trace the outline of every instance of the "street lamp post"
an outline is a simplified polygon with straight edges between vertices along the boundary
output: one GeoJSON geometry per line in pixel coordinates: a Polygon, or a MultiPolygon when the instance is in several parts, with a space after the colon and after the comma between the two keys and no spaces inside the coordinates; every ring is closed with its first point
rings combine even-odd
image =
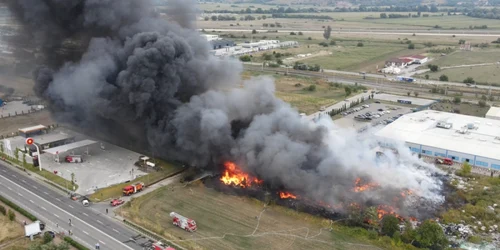
{"type": "Polygon", "coordinates": [[[32,138],[27,138],[25,141],[27,145],[32,145],[36,147],[37,151],[38,163],[39,167],[39,171],[42,171],[42,169],[41,156],[40,151],[38,145],[34,143],[34,139],[32,138]]]}

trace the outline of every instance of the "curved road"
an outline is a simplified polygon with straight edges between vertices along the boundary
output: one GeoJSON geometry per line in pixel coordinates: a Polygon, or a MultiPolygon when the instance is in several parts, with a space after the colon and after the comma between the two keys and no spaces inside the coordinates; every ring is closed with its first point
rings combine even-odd
{"type": "Polygon", "coordinates": [[[55,191],[36,180],[26,172],[21,171],[8,166],[4,163],[0,161],[0,194],[31,213],[44,222],[49,229],[58,232],[63,232],[67,235],[70,228],[73,233],[73,238],[90,249],[94,249],[96,243],[100,243],[101,249],[139,250],[144,248],[129,240],[139,234],[108,216],[103,212],[97,211],[91,207],[85,207],[79,202],[73,201],[66,195],[55,191]],[[69,226],[69,219],[72,219],[72,226],[69,226]]]}

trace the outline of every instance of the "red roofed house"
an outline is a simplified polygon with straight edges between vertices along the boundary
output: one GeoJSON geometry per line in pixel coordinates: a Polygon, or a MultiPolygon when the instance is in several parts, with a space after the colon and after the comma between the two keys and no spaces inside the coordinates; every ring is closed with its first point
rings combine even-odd
{"type": "Polygon", "coordinates": [[[421,55],[411,55],[409,56],[402,57],[399,59],[410,59],[414,62],[412,63],[418,64],[422,64],[428,61],[428,57],[421,55]]]}

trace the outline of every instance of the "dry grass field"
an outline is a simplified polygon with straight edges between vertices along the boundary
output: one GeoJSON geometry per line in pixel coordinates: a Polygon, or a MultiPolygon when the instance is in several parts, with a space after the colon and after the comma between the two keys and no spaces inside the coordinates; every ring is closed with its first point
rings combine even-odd
{"type": "Polygon", "coordinates": [[[330,221],[282,207],[273,205],[267,207],[261,202],[250,198],[228,195],[205,187],[201,182],[185,187],[180,184],[162,188],[133,200],[130,205],[126,205],[118,211],[122,216],[138,224],[146,227],[174,242],[189,249],[348,249],[379,249],[368,245],[365,241],[348,236],[335,230],[331,232],[322,228],[329,227],[330,221]],[[172,210],[196,221],[199,230],[194,233],[190,233],[174,226],[169,214],[172,210]]]}
{"type": "Polygon", "coordinates": [[[9,220],[7,216],[0,215],[0,245],[6,242],[23,236],[24,232],[23,228],[17,221],[13,222],[9,220]]]}

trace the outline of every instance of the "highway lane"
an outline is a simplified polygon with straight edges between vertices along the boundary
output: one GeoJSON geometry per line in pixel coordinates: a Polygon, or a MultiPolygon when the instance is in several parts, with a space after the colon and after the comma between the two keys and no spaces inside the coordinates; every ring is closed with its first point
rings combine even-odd
{"type": "Polygon", "coordinates": [[[98,241],[102,249],[142,249],[142,247],[134,243],[129,241],[131,237],[137,235],[136,232],[106,216],[103,212],[98,211],[89,207],[84,207],[80,202],[72,201],[68,196],[57,192],[33,179],[27,175],[27,173],[15,170],[5,165],[5,163],[0,163],[0,193],[13,202],[33,214],[46,223],[48,227],[55,231],[61,231],[68,235],[68,230],[71,229],[74,235],[71,237],[92,249],[98,241]],[[72,226],[69,226],[69,219],[72,219],[72,226]]]}

